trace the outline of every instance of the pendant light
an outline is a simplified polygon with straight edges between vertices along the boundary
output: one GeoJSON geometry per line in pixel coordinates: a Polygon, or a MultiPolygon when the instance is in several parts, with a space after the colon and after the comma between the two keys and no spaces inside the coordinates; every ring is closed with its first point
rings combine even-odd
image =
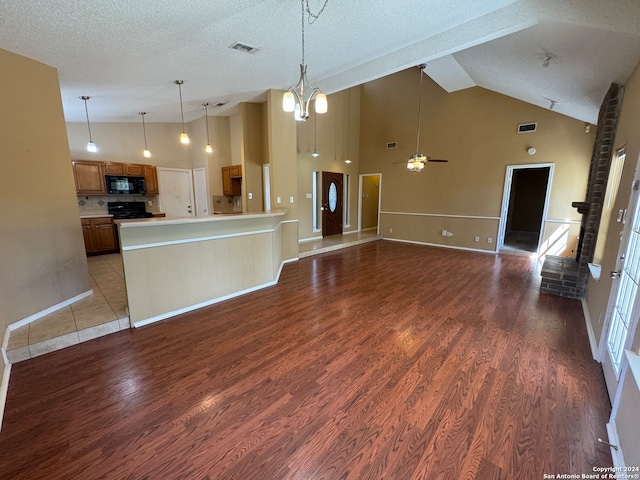
{"type": "Polygon", "coordinates": [[[174,83],[178,85],[179,89],[180,103],[181,116],[182,128],[182,132],[180,136],[180,142],[183,144],[189,144],[190,142],[189,138],[185,131],[184,121],[183,108],[183,102],[182,98],[181,87],[184,82],[181,80],[175,80],[174,83]]]}
{"type": "Polygon", "coordinates": [[[316,158],[320,155],[317,151],[317,115],[314,115],[314,147],[313,151],[311,155],[312,157],[316,158]]]}
{"type": "Polygon", "coordinates": [[[290,86],[288,90],[283,96],[283,110],[286,112],[294,112],[294,116],[297,121],[305,121],[310,117],[309,109],[311,101],[315,98],[315,112],[321,114],[327,112],[327,98],[319,89],[311,87],[306,77],[307,67],[305,63],[305,31],[304,27],[305,21],[305,1],[307,2],[307,11],[310,17],[314,19],[310,24],[319,18],[327,4],[329,0],[325,0],[324,4],[318,14],[312,14],[309,8],[307,0],[301,0],[302,38],[302,60],[300,66],[300,77],[296,86],[290,86]],[[305,89],[310,92],[309,96],[305,99],[305,89]]]}
{"type": "Polygon", "coordinates": [[[148,148],[147,145],[146,129],[145,122],[145,116],[147,112],[139,112],[140,117],[141,115],[142,121],[143,130],[144,142],[144,146],[143,155],[146,159],[151,157],[151,153],[148,148]]]}
{"type": "Polygon", "coordinates": [[[350,99],[350,95],[351,89],[349,89],[348,92],[348,105],[347,126],[347,152],[346,159],[343,161],[347,164],[353,163],[352,162],[349,154],[350,148],[350,105],[351,107],[350,99]]]}
{"type": "Polygon", "coordinates": [[[87,122],[89,137],[89,141],[86,148],[88,152],[95,153],[97,152],[97,145],[93,142],[88,112],[87,101],[92,97],[86,96],[80,96],[79,98],[84,101],[87,122]]]}
{"type": "Polygon", "coordinates": [[[207,143],[205,147],[205,152],[208,153],[212,153],[213,150],[209,140],[209,135],[208,114],[208,109],[209,103],[206,102],[202,104],[205,108],[205,117],[206,127],[207,139],[207,143]]]}

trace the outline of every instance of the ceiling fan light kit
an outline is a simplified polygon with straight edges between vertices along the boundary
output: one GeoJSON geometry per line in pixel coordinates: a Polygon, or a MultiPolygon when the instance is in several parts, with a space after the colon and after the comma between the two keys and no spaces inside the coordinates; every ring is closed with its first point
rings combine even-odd
{"type": "Polygon", "coordinates": [[[422,86],[423,84],[423,71],[426,65],[422,64],[418,66],[420,70],[420,80],[418,114],[416,142],[416,152],[410,158],[407,163],[407,169],[412,172],[421,172],[424,168],[424,162],[426,161],[426,157],[419,152],[420,131],[421,117],[422,86]]]}

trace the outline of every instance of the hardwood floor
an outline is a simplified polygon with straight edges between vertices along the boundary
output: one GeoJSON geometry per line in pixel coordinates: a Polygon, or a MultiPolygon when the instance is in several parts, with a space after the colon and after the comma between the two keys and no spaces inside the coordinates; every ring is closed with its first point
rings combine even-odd
{"type": "Polygon", "coordinates": [[[120,332],[14,365],[0,440],[0,477],[9,479],[354,479],[542,479],[544,473],[591,474],[593,466],[612,466],[609,449],[595,440],[605,437],[610,408],[599,364],[592,360],[579,301],[538,294],[539,278],[526,257],[480,254],[381,241],[308,258],[284,267],[279,285],[139,329],[120,332]]]}

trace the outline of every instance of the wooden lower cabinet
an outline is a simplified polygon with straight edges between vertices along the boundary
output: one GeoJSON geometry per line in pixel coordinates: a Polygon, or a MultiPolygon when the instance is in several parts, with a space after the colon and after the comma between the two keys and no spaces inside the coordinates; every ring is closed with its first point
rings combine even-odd
{"type": "Polygon", "coordinates": [[[112,217],[97,217],[95,218],[82,218],[81,221],[86,253],[103,253],[118,251],[118,244],[112,217]]]}

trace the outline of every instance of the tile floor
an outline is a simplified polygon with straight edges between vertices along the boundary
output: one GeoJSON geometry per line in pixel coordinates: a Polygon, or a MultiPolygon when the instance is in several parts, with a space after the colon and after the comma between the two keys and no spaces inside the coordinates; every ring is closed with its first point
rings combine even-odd
{"type": "Polygon", "coordinates": [[[299,247],[299,258],[301,258],[347,247],[360,244],[378,240],[382,238],[375,230],[333,236],[307,241],[300,242],[299,247]]]}
{"type": "MultiPolygon", "coordinates": [[[[8,344],[7,355],[11,363],[18,362],[125,329],[130,328],[122,262],[120,253],[88,257],[88,263],[91,287],[94,293],[86,298],[11,332],[8,344]]],[[[299,246],[299,258],[305,257],[376,240],[382,238],[374,231],[340,235],[301,242],[299,246]]]]}
{"type": "Polygon", "coordinates": [[[11,332],[7,349],[7,355],[11,364],[124,329],[129,328],[129,321],[122,263],[120,254],[105,255],[88,257],[90,284],[93,294],[77,302],[11,332]]]}

